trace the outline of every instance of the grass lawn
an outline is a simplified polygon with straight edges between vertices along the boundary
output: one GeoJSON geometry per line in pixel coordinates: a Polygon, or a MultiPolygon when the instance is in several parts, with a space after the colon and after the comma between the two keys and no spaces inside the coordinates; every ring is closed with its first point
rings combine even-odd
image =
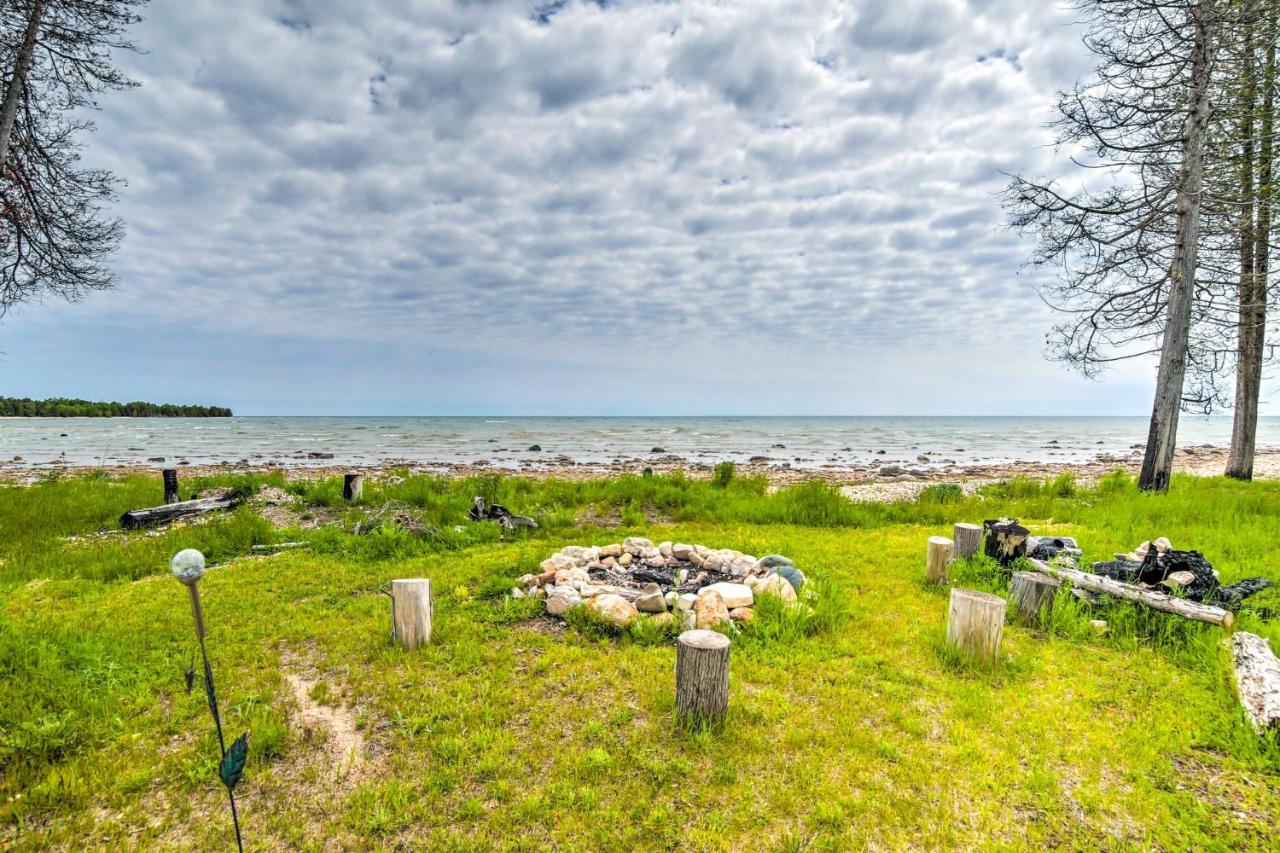
{"type": "MultiPolygon", "coordinates": [[[[911,504],[856,506],[818,482],[770,494],[758,479],[710,483],[663,476],[585,483],[426,478],[366,484],[366,507],[341,508],[337,481],[287,484],[277,476],[192,483],[290,488],[298,523],[330,522],[317,529],[276,529],[251,504],[224,518],[162,532],[100,535],[124,509],[158,503],[159,478],[90,475],[0,488],[0,845],[9,849],[119,847],[225,849],[233,843],[211,723],[200,689],[186,693],[182,671],[192,662],[194,639],[186,593],[167,573],[166,559],[180,547],[201,547],[214,565],[201,584],[211,655],[229,736],[251,731],[250,761],[237,795],[248,849],[667,849],[694,850],[1000,847],[1274,849],[1280,842],[1280,745],[1251,731],[1235,698],[1223,631],[1122,605],[1078,610],[1063,596],[1042,630],[1006,626],[1002,663],[982,669],[954,656],[942,643],[948,592],[922,583],[925,539],[959,522],[1016,514],[1035,531],[1075,535],[1094,560],[1160,535],[1205,553],[1226,582],[1257,574],[1279,581],[1280,484],[1177,478],[1169,496],[1143,496],[1122,476],[1082,490],[1065,478],[1049,483],[1013,482],[973,497],[935,488],[911,504]],[[614,543],[628,534],[787,555],[819,582],[844,616],[820,630],[735,638],[731,661],[730,716],[722,730],[687,734],[674,725],[674,646],[580,633],[538,616],[538,602],[506,600],[499,592],[561,545],[614,543]],[[431,577],[436,599],[433,645],[406,653],[389,642],[389,580],[431,577]],[[541,530],[523,536],[462,520],[471,495],[482,493],[540,519],[541,530]],[[389,523],[357,536],[354,521],[390,500],[420,523],[412,532],[389,523]],[[311,547],[270,557],[249,556],[253,544],[298,538],[311,547]],[[1101,638],[1087,624],[1098,617],[1112,625],[1101,638]]],[[[955,566],[958,584],[1003,592],[1003,579],[984,561],[955,566]]],[[[1280,630],[1245,611],[1236,625],[1280,642],[1280,630]]],[[[1268,589],[1257,602],[1280,610],[1280,595],[1268,589]]]]}

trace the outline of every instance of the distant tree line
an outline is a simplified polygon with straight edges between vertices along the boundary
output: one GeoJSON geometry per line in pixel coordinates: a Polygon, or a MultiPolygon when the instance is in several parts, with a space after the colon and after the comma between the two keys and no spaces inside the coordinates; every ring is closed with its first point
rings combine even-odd
{"type": "Polygon", "coordinates": [[[160,404],[138,401],[125,403],[113,402],[97,402],[67,398],[54,398],[43,400],[20,398],[0,397],[0,416],[11,417],[231,417],[233,412],[228,408],[211,406],[160,404]]]}

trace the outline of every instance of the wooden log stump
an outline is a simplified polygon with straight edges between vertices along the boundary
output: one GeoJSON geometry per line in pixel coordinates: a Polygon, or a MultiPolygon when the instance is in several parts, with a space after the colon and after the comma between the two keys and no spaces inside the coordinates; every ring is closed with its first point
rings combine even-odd
{"type": "Polygon", "coordinates": [[[723,720],[727,712],[728,698],[730,640],[724,635],[710,630],[690,630],[682,633],[677,640],[676,677],[676,710],[678,720],[685,725],[697,726],[717,724],[723,720]]]}
{"type": "Polygon", "coordinates": [[[342,494],[344,501],[349,502],[356,502],[360,500],[362,495],[363,479],[363,475],[356,473],[349,473],[344,475],[342,494]]]}
{"type": "Polygon", "coordinates": [[[993,664],[998,659],[1005,618],[1006,602],[999,596],[974,590],[952,589],[947,624],[947,642],[975,659],[993,664]]]}
{"type": "Polygon", "coordinates": [[[953,533],[953,538],[955,545],[954,559],[966,559],[975,556],[978,552],[981,540],[982,528],[978,525],[967,523],[955,523],[953,533]]]}
{"type": "Polygon", "coordinates": [[[179,492],[178,473],[176,469],[167,468],[162,470],[163,486],[163,492],[164,496],[163,503],[167,505],[180,502],[179,492]]]}
{"type": "Polygon", "coordinates": [[[954,545],[951,539],[940,536],[932,536],[928,538],[926,557],[926,581],[933,583],[944,583],[947,579],[947,568],[954,555],[954,545]]]}
{"type": "Polygon", "coordinates": [[[1034,572],[1016,572],[1012,575],[1009,588],[1011,600],[1015,607],[1017,621],[1025,626],[1038,624],[1041,612],[1051,605],[1061,583],[1055,578],[1034,572]]]}
{"type": "Polygon", "coordinates": [[[1242,631],[1234,634],[1230,640],[1234,663],[1234,672],[1240,700],[1255,731],[1261,733],[1269,729],[1280,730],[1280,661],[1272,651],[1266,639],[1254,634],[1242,631]]]}
{"type": "Polygon", "coordinates": [[[430,642],[432,627],[432,606],[429,579],[397,579],[392,581],[391,595],[393,602],[392,610],[394,634],[400,645],[407,649],[415,649],[430,642]]]}

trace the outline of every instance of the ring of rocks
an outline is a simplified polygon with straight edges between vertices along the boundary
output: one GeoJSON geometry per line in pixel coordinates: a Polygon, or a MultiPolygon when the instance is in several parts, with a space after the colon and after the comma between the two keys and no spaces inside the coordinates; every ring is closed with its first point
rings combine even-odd
{"type": "Polygon", "coordinates": [[[682,630],[713,627],[727,622],[750,623],[756,615],[753,609],[760,596],[773,595],[788,603],[795,602],[807,578],[787,557],[773,553],[760,558],[731,549],[714,549],[701,545],[665,541],[655,545],[647,538],[629,537],[622,542],[601,546],[566,546],[540,563],[540,574],[525,574],[510,594],[515,598],[543,599],[546,613],[561,619],[570,609],[581,605],[605,623],[624,628],[643,618],[664,626],[675,624],[682,630]]]}

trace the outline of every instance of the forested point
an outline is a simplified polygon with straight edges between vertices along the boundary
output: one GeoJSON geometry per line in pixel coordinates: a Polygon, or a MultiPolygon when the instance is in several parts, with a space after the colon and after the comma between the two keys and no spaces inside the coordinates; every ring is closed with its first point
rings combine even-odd
{"type": "Polygon", "coordinates": [[[212,406],[161,404],[138,401],[125,403],[113,402],[98,402],[67,398],[54,398],[43,400],[0,397],[0,416],[9,417],[230,417],[233,413],[229,408],[212,406]]]}

